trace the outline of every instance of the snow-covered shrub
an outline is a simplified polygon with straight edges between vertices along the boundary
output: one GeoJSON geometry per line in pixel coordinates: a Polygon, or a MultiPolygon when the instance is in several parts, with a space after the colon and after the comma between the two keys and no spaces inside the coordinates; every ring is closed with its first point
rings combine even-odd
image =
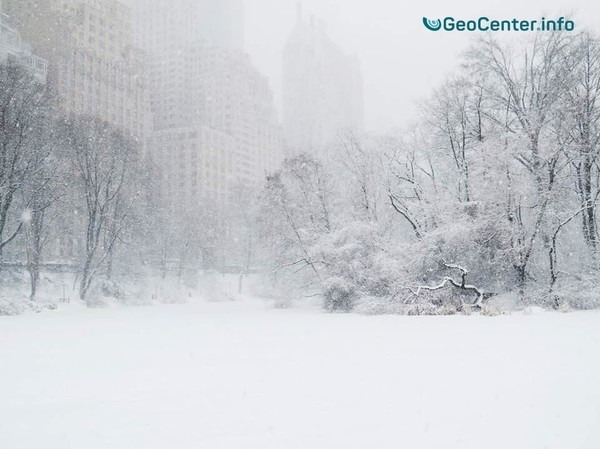
{"type": "Polygon", "coordinates": [[[481,315],[490,317],[497,316],[504,314],[504,313],[500,308],[493,304],[486,304],[484,303],[481,308],[481,315]]]}
{"type": "Polygon", "coordinates": [[[437,311],[439,316],[440,315],[454,315],[458,313],[460,308],[460,307],[455,306],[457,305],[448,302],[439,307],[437,311]]]}
{"type": "Polygon", "coordinates": [[[563,302],[558,308],[557,310],[562,313],[571,313],[573,310],[571,306],[567,302],[563,302]]]}
{"type": "Polygon", "coordinates": [[[104,296],[109,298],[113,298],[119,300],[123,300],[127,294],[124,289],[120,284],[113,280],[103,280],[98,282],[97,291],[104,296]]]}
{"type": "Polygon", "coordinates": [[[557,307],[556,306],[557,301],[562,301],[560,293],[555,291],[551,295],[547,288],[528,288],[524,293],[522,300],[522,304],[525,306],[529,306],[547,308],[549,309],[557,307]]]}
{"type": "Polygon", "coordinates": [[[356,302],[360,300],[361,313],[380,313],[376,309],[386,308],[390,310],[394,309],[394,298],[400,287],[401,282],[404,277],[400,254],[394,254],[388,250],[372,224],[358,223],[352,223],[347,226],[325,236],[321,240],[318,249],[318,259],[324,261],[322,271],[328,277],[324,282],[325,309],[330,310],[338,310],[337,303],[343,304],[342,309],[352,308],[356,302]],[[375,307],[372,312],[367,311],[370,303],[375,307]],[[382,304],[382,300],[389,302],[391,304],[382,304]]]}
{"type": "Polygon", "coordinates": [[[96,296],[94,295],[90,295],[87,300],[86,303],[89,308],[96,309],[100,309],[109,307],[111,301],[105,297],[96,296]]]}
{"type": "Polygon", "coordinates": [[[356,296],[355,288],[353,284],[341,278],[330,278],[325,282],[324,293],[324,307],[327,311],[334,312],[347,312],[352,310],[356,296]]]}
{"type": "Polygon", "coordinates": [[[27,299],[16,299],[0,298],[0,316],[15,316],[27,313],[38,313],[47,310],[55,310],[57,305],[51,302],[43,303],[32,302],[27,299]]]}
{"type": "Polygon", "coordinates": [[[27,310],[25,306],[25,301],[20,301],[10,300],[6,298],[0,298],[0,316],[14,316],[19,315],[23,313],[27,310]]]}
{"type": "Polygon", "coordinates": [[[94,308],[102,308],[107,307],[111,304],[118,303],[131,306],[144,305],[147,300],[144,296],[134,294],[128,289],[134,287],[130,280],[124,279],[114,280],[100,279],[90,288],[86,302],[89,307],[94,308]]]}
{"type": "Polygon", "coordinates": [[[293,301],[288,297],[283,297],[279,298],[276,298],[273,302],[273,308],[278,309],[285,309],[292,308],[293,306],[293,301]]]}
{"type": "Polygon", "coordinates": [[[463,304],[459,312],[460,314],[468,316],[473,314],[472,313],[475,311],[473,307],[469,305],[463,304]]]}
{"type": "Polygon", "coordinates": [[[523,302],[518,293],[519,292],[513,292],[511,293],[506,293],[498,295],[495,295],[486,300],[485,304],[493,305],[499,309],[508,313],[512,311],[519,310],[523,308],[523,302]]]}
{"type": "MultiPolygon", "coordinates": [[[[299,289],[297,285],[286,276],[277,276],[270,272],[270,275],[260,276],[260,282],[252,283],[248,289],[251,293],[250,296],[264,299],[270,302],[273,307],[277,309],[284,309],[294,307],[296,303],[301,301],[306,292],[299,289]]],[[[320,291],[313,292],[318,295],[320,291]]]]}
{"type": "Polygon", "coordinates": [[[561,280],[558,286],[553,292],[554,300],[553,307],[560,306],[567,304],[572,308],[578,310],[586,310],[600,307],[600,283],[598,274],[590,274],[579,279],[567,278],[561,280]]]}
{"type": "Polygon", "coordinates": [[[405,310],[406,315],[412,316],[421,315],[429,315],[433,316],[438,314],[439,307],[434,305],[429,302],[416,302],[418,303],[408,304],[405,310]]]}

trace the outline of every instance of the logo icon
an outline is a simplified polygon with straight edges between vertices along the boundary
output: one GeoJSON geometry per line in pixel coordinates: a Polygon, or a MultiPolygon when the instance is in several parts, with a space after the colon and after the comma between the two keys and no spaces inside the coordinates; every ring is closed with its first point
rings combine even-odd
{"type": "Polygon", "coordinates": [[[430,20],[424,17],[423,18],[423,23],[426,28],[432,31],[439,31],[442,25],[441,21],[439,19],[435,20],[430,20]]]}

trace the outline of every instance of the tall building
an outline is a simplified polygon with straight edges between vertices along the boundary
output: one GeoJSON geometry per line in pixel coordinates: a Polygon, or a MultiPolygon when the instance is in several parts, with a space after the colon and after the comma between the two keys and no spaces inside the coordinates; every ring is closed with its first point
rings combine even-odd
{"type": "Polygon", "coordinates": [[[298,6],[297,21],[288,39],[283,52],[283,117],[285,136],[291,153],[306,153],[319,154],[332,144],[340,133],[347,130],[362,131],[364,127],[363,82],[359,62],[357,56],[348,56],[329,38],[322,23],[311,16],[309,21],[305,20],[302,14],[301,6],[298,6]]]}
{"type": "Polygon", "coordinates": [[[143,53],[132,45],[130,9],[116,0],[3,0],[3,8],[14,18],[15,26],[32,46],[34,51],[48,61],[48,79],[59,95],[60,104],[66,113],[92,115],[130,133],[142,142],[150,123],[148,94],[143,53]]]}
{"type": "Polygon", "coordinates": [[[244,24],[243,5],[242,0],[126,0],[133,10],[133,25],[135,32],[135,44],[149,53],[163,54],[175,51],[181,46],[194,42],[202,41],[226,49],[243,49],[244,24]]]}
{"type": "MultiPolygon", "coordinates": [[[[47,84],[56,92],[59,105],[65,115],[86,115],[102,120],[128,133],[141,144],[145,144],[150,124],[150,106],[144,54],[132,45],[130,9],[116,0],[2,0],[2,8],[12,17],[15,27],[27,42],[31,44],[33,52],[47,61],[47,84]]],[[[61,228],[57,239],[49,243],[49,253],[57,260],[73,260],[84,244],[81,238],[59,218],[54,225],[61,228]]]]}
{"type": "MultiPolygon", "coordinates": [[[[169,80],[170,89],[160,89],[157,84],[153,90],[154,132],[149,145],[154,158],[163,171],[165,199],[172,203],[182,200],[185,205],[211,198],[224,204],[228,202],[236,184],[241,183],[251,188],[264,180],[265,176],[279,167],[282,157],[283,139],[280,127],[276,122],[272,95],[267,79],[256,72],[248,56],[238,50],[226,50],[210,45],[199,43],[179,52],[179,63],[173,57],[166,60],[178,67],[179,75],[174,79],[169,80]]],[[[168,73],[166,61],[157,61],[156,66],[157,73],[168,73]]],[[[153,82],[159,83],[162,76],[152,76],[153,82]]]]}
{"type": "Polygon", "coordinates": [[[0,63],[17,63],[27,67],[38,81],[45,84],[47,75],[47,64],[46,60],[32,53],[31,46],[23,41],[19,32],[15,29],[9,16],[0,10],[0,63]]]}
{"type": "Polygon", "coordinates": [[[151,153],[163,171],[163,192],[169,205],[198,203],[211,198],[225,205],[230,199],[236,184],[255,186],[264,180],[265,174],[278,168],[281,161],[283,144],[282,131],[277,123],[272,92],[266,78],[257,72],[248,56],[241,50],[243,13],[240,0],[138,0],[134,2],[134,38],[150,57],[149,77],[152,95],[151,106],[154,132],[150,142],[151,153]]]}

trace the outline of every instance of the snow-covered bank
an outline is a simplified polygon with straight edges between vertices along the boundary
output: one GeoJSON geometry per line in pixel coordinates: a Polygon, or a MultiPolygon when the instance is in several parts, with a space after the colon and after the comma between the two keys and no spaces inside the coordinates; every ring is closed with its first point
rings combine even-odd
{"type": "MultiPolygon", "coordinates": [[[[245,275],[241,281],[239,274],[220,273],[215,271],[190,271],[181,277],[171,274],[164,278],[155,272],[150,271],[128,276],[118,276],[111,280],[100,278],[92,285],[86,301],[93,309],[120,305],[127,306],[147,306],[155,304],[165,304],[184,303],[195,297],[205,297],[215,301],[234,299],[249,294],[256,296],[256,290],[263,289],[260,275],[245,275]]],[[[13,269],[0,271],[0,316],[9,316],[27,313],[37,313],[60,308],[72,303],[83,304],[78,298],[76,274],[68,271],[62,272],[43,271],[35,301],[30,300],[29,280],[24,270],[13,269]]]]}
{"type": "Polygon", "coordinates": [[[600,313],[596,311],[566,314],[540,313],[489,318],[477,316],[416,317],[325,314],[315,309],[275,310],[258,301],[236,302],[198,302],[142,308],[113,308],[92,310],[72,305],[51,313],[0,318],[0,445],[3,449],[42,448],[304,448],[552,448],[594,448],[600,446],[600,313]]]}

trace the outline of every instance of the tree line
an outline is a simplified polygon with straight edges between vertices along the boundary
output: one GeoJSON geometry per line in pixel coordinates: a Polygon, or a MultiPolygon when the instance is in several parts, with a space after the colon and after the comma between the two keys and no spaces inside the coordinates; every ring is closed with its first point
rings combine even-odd
{"type": "Polygon", "coordinates": [[[79,292],[81,299],[85,299],[93,278],[101,265],[110,267],[116,244],[123,238],[130,223],[131,203],[135,198],[132,172],[140,155],[138,145],[122,131],[93,118],[69,116],[60,113],[50,87],[37,81],[27,69],[15,63],[0,64],[0,256],[21,236],[19,248],[24,253],[25,265],[30,277],[31,299],[35,299],[40,277],[40,267],[46,246],[53,233],[74,236],[76,227],[84,243],[81,261],[79,292]]]}
{"type": "Polygon", "coordinates": [[[50,87],[38,84],[25,69],[13,64],[0,65],[0,254],[22,259],[29,274],[32,300],[36,297],[41,263],[55,256],[57,241],[72,247],[71,261],[76,272],[79,298],[87,300],[95,278],[119,276],[137,267],[151,267],[164,278],[169,271],[180,277],[186,269],[232,266],[243,275],[257,269],[267,274],[280,297],[321,295],[328,310],[360,309],[367,312],[442,313],[481,308],[491,298],[507,295],[523,303],[534,303],[556,308],[564,306],[591,307],[599,305],[597,208],[600,191],[600,43],[591,33],[535,33],[518,41],[502,41],[489,34],[473,41],[455,69],[422,105],[413,125],[378,137],[347,132],[320,154],[303,154],[288,158],[279,171],[269,174],[257,193],[246,185],[233,189],[229,200],[223,203],[177,198],[165,200],[161,186],[162,175],[140,143],[124,132],[92,117],[64,115],[58,108],[50,87]]]}
{"type": "Polygon", "coordinates": [[[600,192],[600,44],[591,33],[537,33],[518,41],[499,40],[489,33],[472,42],[455,69],[421,106],[415,125],[386,136],[368,137],[347,133],[323,155],[303,155],[287,161],[281,171],[270,177],[260,199],[262,236],[269,249],[274,283],[324,295],[327,308],[347,310],[357,307],[370,311],[396,311],[406,313],[436,313],[478,308],[490,298],[508,295],[523,303],[534,303],[557,308],[564,306],[589,307],[598,306],[598,234],[597,209],[600,192]]]}
{"type": "MultiPolygon", "coordinates": [[[[164,195],[165,174],[160,165],[164,158],[151,153],[143,144],[126,131],[92,116],[70,114],[62,110],[52,84],[42,84],[24,67],[15,63],[0,64],[0,272],[16,264],[29,274],[30,300],[36,300],[42,269],[51,262],[75,274],[74,288],[81,300],[93,302],[92,287],[98,278],[117,284],[119,279],[138,274],[165,278],[169,272],[181,279],[187,271],[202,268],[220,268],[227,265],[244,267],[249,272],[253,241],[244,228],[249,219],[252,191],[238,186],[229,208],[208,198],[191,198],[182,193],[174,198],[164,195]]],[[[0,275],[0,283],[10,281],[0,275]]]]}

